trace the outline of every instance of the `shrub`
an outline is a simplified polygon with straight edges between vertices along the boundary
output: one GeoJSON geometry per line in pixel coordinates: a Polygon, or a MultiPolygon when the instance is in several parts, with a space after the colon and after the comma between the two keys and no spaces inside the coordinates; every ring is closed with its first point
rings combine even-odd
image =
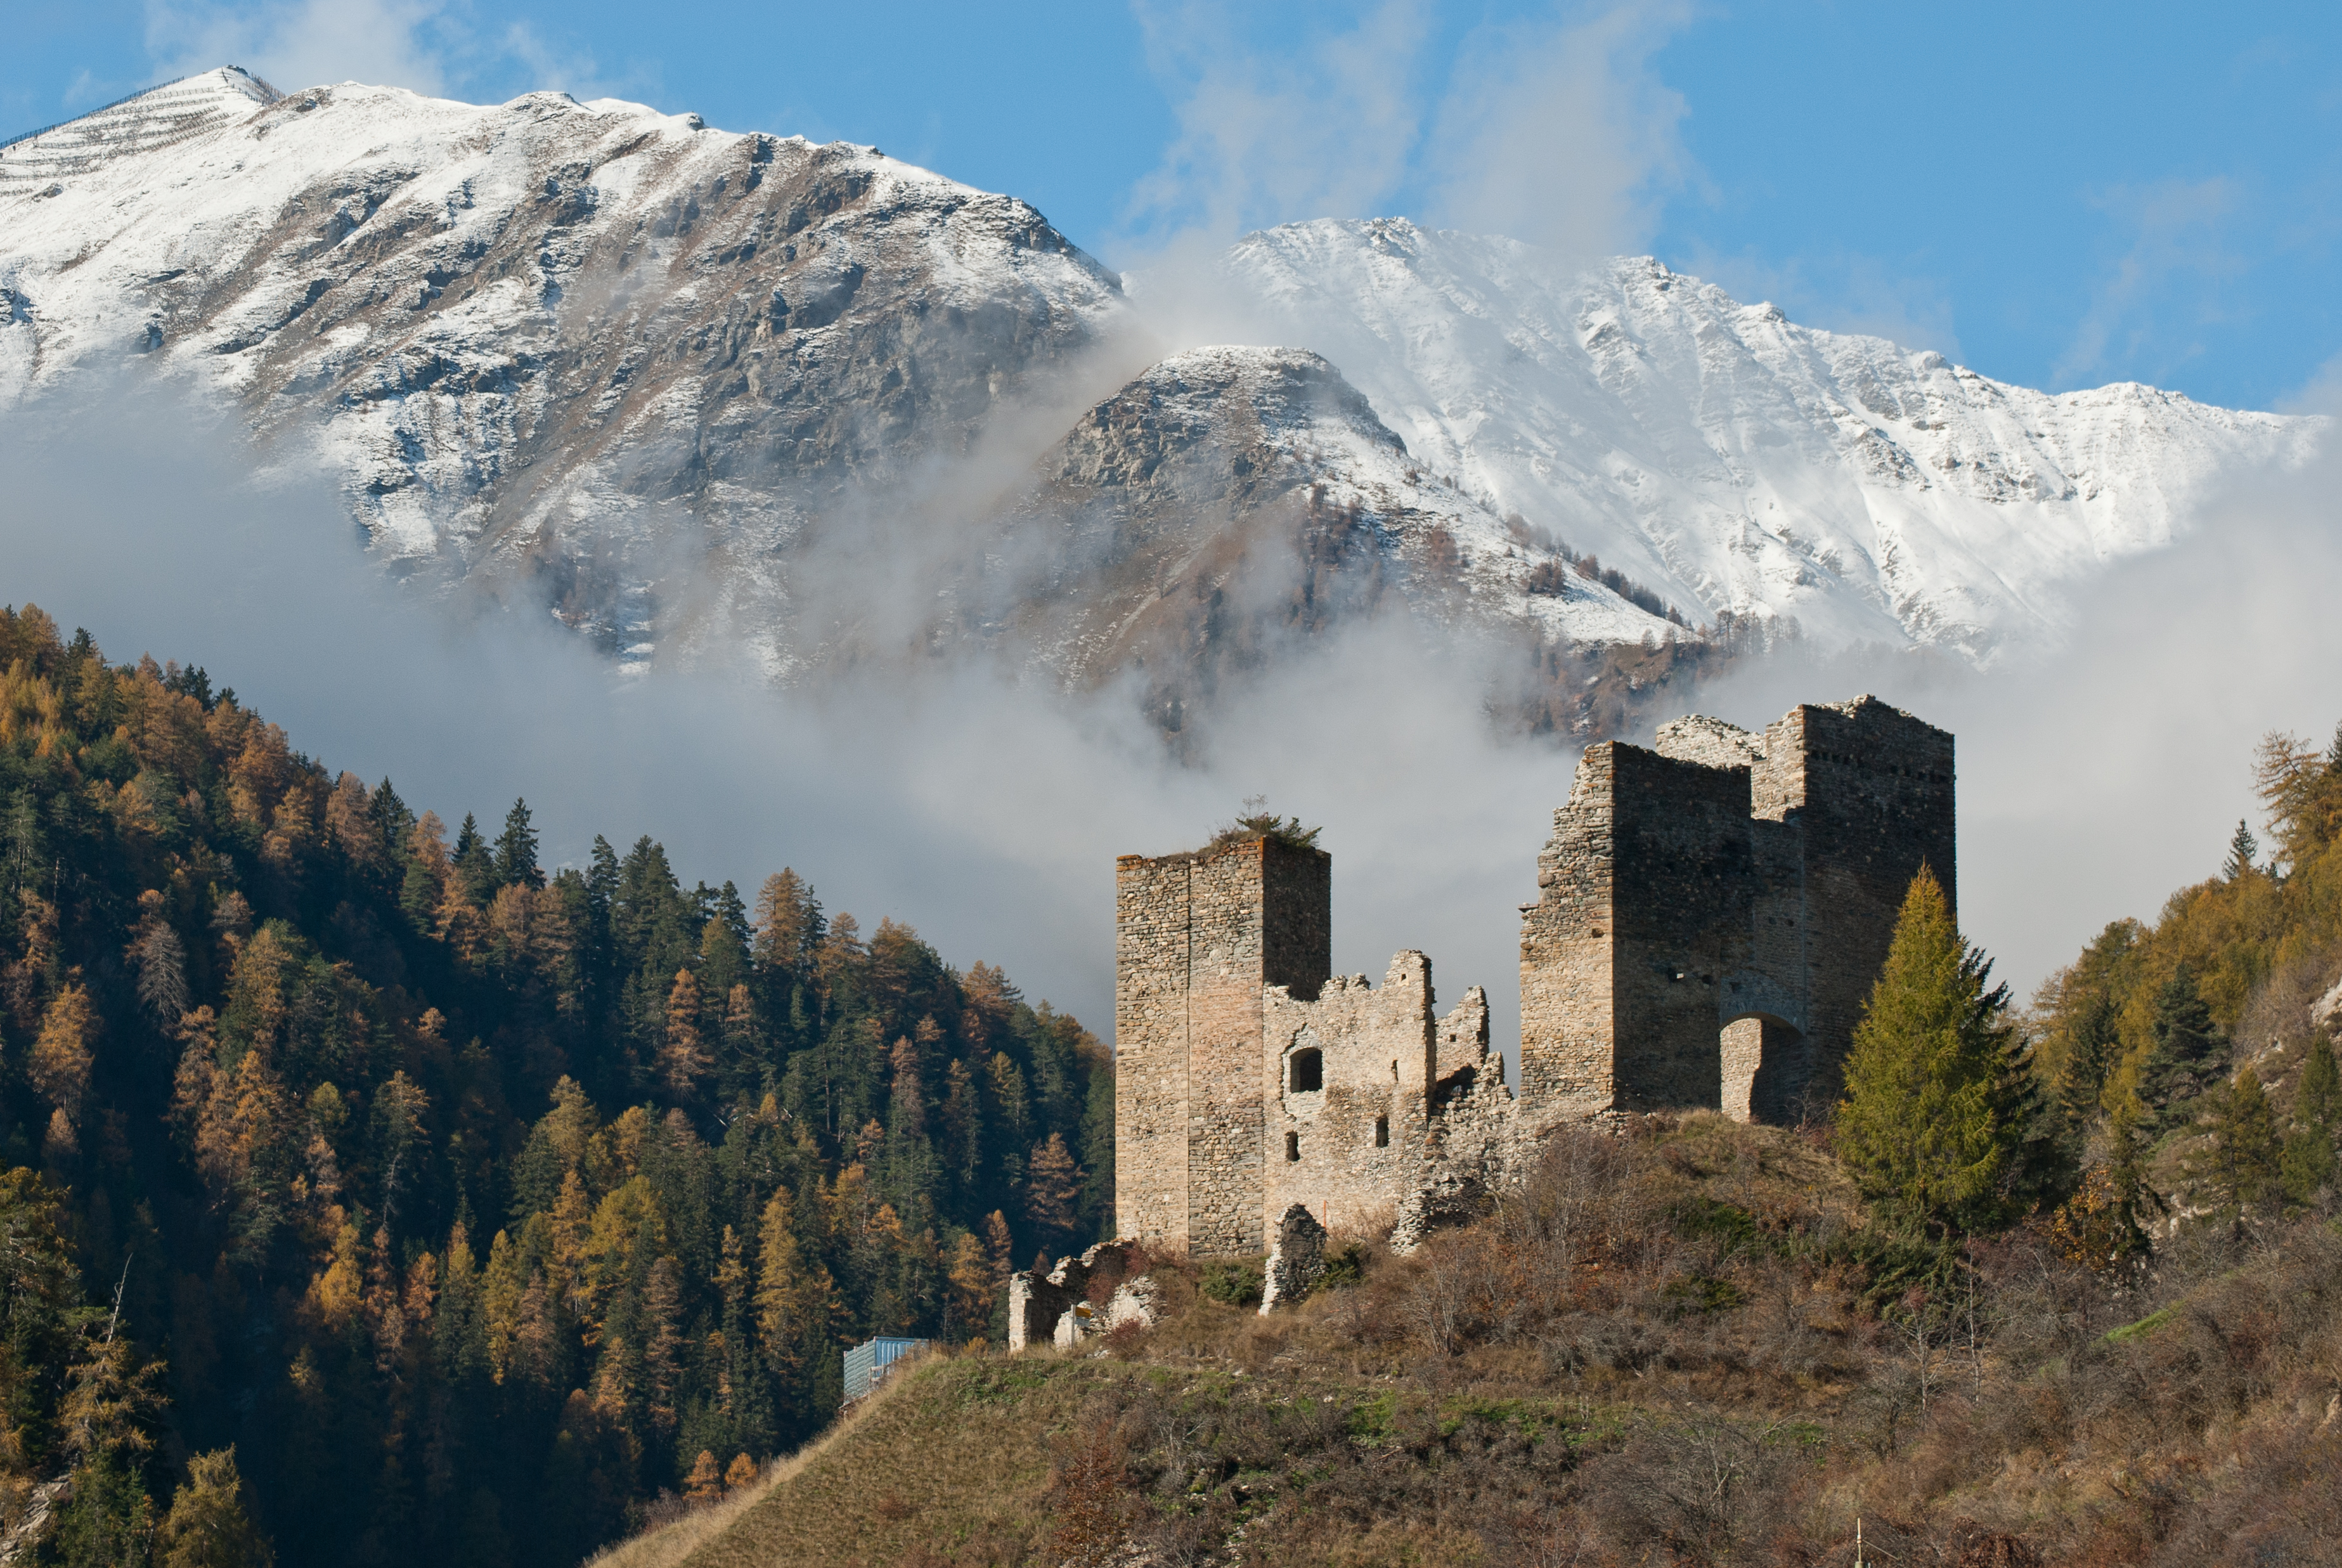
{"type": "Polygon", "coordinates": [[[1204,1265],[1199,1288],[1203,1295],[1225,1304],[1236,1307],[1256,1306],[1262,1299],[1265,1283],[1263,1259],[1209,1262],[1204,1265]]]}

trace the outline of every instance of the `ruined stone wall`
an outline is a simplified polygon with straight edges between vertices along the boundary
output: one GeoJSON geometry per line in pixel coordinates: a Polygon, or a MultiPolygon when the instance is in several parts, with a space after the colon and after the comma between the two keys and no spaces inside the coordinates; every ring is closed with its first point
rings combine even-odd
{"type": "Polygon", "coordinates": [[[1873,697],[1845,704],[1799,706],[1767,731],[1767,756],[1782,760],[1783,792],[1800,828],[1808,922],[1809,1022],[1814,1048],[1810,1095],[1826,1104],[1840,1092],[1844,1054],[1891,944],[1897,914],[1921,863],[1930,864],[1950,899],[1957,889],[1955,737],[1873,697]]]}
{"type": "Polygon", "coordinates": [[[1121,1233],[1177,1253],[1187,1247],[1187,989],[1191,958],[1187,857],[1152,860],[1128,854],[1116,862],[1117,941],[1116,1001],[1116,1211],[1121,1233]]]}
{"type": "Polygon", "coordinates": [[[1190,874],[1191,961],[1188,1004],[1187,1232],[1189,1250],[1200,1256],[1254,1254],[1266,1250],[1261,1234],[1262,1134],[1256,1081],[1264,978],[1263,841],[1253,841],[1195,863],[1190,874]]]}
{"type": "Polygon", "coordinates": [[[1331,977],[1313,1000],[1296,997],[1283,986],[1266,992],[1263,1052],[1257,1070],[1266,1137],[1264,1213],[1282,1215],[1292,1203],[1303,1203],[1328,1230],[1355,1229],[1376,1213],[1394,1210],[1423,1154],[1428,1088],[1436,1072],[1431,964],[1420,952],[1403,952],[1393,958],[1381,988],[1370,986],[1364,974],[1331,977]],[[1320,1087],[1311,1091],[1295,1085],[1295,1055],[1318,1052],[1320,1087]]]}
{"type": "Polygon", "coordinates": [[[1747,967],[1755,886],[1748,772],[1745,767],[1714,768],[1622,745],[1614,764],[1615,905],[1613,934],[1616,1107],[1636,1111],[1720,1104],[1720,1018],[1725,983],[1747,967]]]}
{"type": "Polygon", "coordinates": [[[1657,754],[1613,743],[1589,748],[1539,864],[1540,902],[1523,908],[1523,1106],[1526,1124],[1661,1105],[1718,1105],[1734,1114],[1779,1122],[1835,1096],[1852,1030],[1883,962],[1905,889],[1923,859],[1950,885],[1956,849],[1952,736],[1870,697],[1843,704],[1800,706],[1758,736],[1712,718],[1685,718],[1658,732],[1657,754]]]}
{"type": "Polygon", "coordinates": [[[1396,956],[1381,987],[1330,974],[1330,857],[1259,839],[1213,854],[1118,862],[1117,1206],[1126,1236],[1200,1256],[1258,1255],[1271,1219],[1301,1203],[1329,1228],[1346,1229],[1398,1207],[1402,1232],[1418,1233],[1439,1215],[1470,1213],[1554,1124],[1629,1111],[1710,1105],[1744,1118],[1785,1122],[1836,1095],[1852,1031],[1886,955],[1908,881],[1924,861],[1952,888],[1957,869],[1953,737],[1867,696],[1845,704],[1799,706],[1757,736],[1715,719],[1687,718],[1660,731],[1656,752],[1610,742],[1587,748],[1538,864],[1539,899],[1521,908],[1521,1080],[1516,1098],[1489,1048],[1486,998],[1475,988],[1446,1018],[1436,1016],[1429,959],[1412,951],[1396,956]],[[1316,1053],[1317,1086],[1296,1077],[1296,1053],[1316,1053]]]}
{"type": "Polygon", "coordinates": [[[1607,743],[1589,747],[1580,759],[1569,799],[1555,814],[1555,831],[1537,858],[1538,903],[1522,906],[1520,1097],[1525,1123],[1533,1129],[1606,1114],[1614,1107],[1614,968],[1611,947],[1616,874],[1614,775],[1619,746],[1607,743]]]}

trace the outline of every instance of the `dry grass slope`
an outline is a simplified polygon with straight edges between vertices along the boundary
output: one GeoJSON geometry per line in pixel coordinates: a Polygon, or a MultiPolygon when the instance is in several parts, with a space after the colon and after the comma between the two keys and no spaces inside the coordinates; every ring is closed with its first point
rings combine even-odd
{"type": "Polygon", "coordinates": [[[1561,1135],[1536,1179],[1483,1223],[1437,1236],[1412,1257],[1352,1256],[1351,1282],[1268,1319],[1206,1296],[1194,1272],[1158,1266],[1163,1321],[1076,1354],[967,1355],[923,1364],[745,1502],[606,1556],[601,1568],[1073,1564],[1143,1568],[1446,1563],[1529,1568],[1748,1564],[1798,1568],[1847,1561],[1857,1516],[1878,1562],[1961,1568],[2330,1564],[2342,1557],[2342,1234],[2325,1209],[2257,1227],[2183,1229],[2146,1272],[2096,1272],[2043,1227],[1963,1251],[1868,1225],[1841,1169],[1815,1141],[1696,1115],[1641,1119],[1626,1137],[1561,1135]]]}

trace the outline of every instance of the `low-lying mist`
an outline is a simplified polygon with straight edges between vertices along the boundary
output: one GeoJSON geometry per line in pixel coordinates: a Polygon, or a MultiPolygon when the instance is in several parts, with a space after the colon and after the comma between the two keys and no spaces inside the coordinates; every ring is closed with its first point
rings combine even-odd
{"type": "MultiPolygon", "coordinates": [[[[1175,760],[1122,690],[1066,695],[1044,676],[986,664],[872,664],[784,690],[702,644],[686,670],[657,664],[630,678],[539,607],[375,571],[334,487],[291,451],[252,452],[235,427],[148,389],[19,409],[0,421],[10,472],[0,503],[0,603],[39,603],[66,626],[85,626],[117,662],[144,653],[204,666],[331,769],[393,779],[413,807],[496,824],[515,795],[530,801],[550,862],[582,863],[595,834],[663,841],[685,879],[754,885],[786,864],[813,880],[828,910],[912,924],[958,967],[984,959],[1110,1036],[1114,856],[1194,847],[1254,794],[1322,828],[1335,860],[1335,965],[1379,979],[1393,950],[1418,946],[1434,956],[1444,1006],[1475,983],[1488,987],[1501,1042],[1516,1035],[1516,904],[1535,896],[1534,858],[1571,783],[1576,747],[1496,733],[1484,705],[1495,665],[1479,651],[1391,615],[1318,641],[1216,702],[1198,747],[1175,760]]],[[[1795,703],[1876,692],[1959,735],[1962,922],[2023,994],[2112,917],[2151,914],[2172,888],[2215,873],[2237,818],[2250,815],[2249,749],[2271,727],[2325,734],[2341,714],[2342,621],[2327,610],[2342,567],[2327,465],[2228,496],[2176,548],[2119,566],[2086,591],[2065,652],[1985,675],[1895,653],[1794,655],[1739,670],[1650,717],[1696,709],[1759,726],[1795,703]]]]}

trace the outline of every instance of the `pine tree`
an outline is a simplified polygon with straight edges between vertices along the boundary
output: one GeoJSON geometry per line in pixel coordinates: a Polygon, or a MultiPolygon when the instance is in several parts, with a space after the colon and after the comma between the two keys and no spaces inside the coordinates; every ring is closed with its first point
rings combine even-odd
{"type": "Polygon", "coordinates": [[[2225,880],[2233,882],[2253,872],[2258,847],[2257,839],[2250,830],[2246,820],[2240,819],[2231,841],[2228,856],[2223,866],[2222,874],[2225,880]]]}
{"type": "Polygon", "coordinates": [[[53,1147],[62,1144],[64,1153],[73,1153],[94,1063],[92,1044],[98,1027],[85,989],[76,983],[61,988],[44,1014],[41,1027],[26,1064],[26,1074],[36,1091],[55,1107],[50,1137],[53,1147]]]}
{"type": "Polygon", "coordinates": [[[2028,1169],[2031,1109],[2024,1101],[2027,1073],[2007,1017],[2007,988],[1989,984],[1990,961],[1960,937],[1940,884],[1924,865],[1907,893],[1885,967],[1872,993],[1846,1065],[1847,1097],[1837,1110],[1838,1151],[1867,1194],[1906,1219],[1959,1231],[1987,1229],[2030,1209],[2042,1183],[2037,1170],[2028,1169]]]}
{"type": "Polygon", "coordinates": [[[498,881],[495,854],[479,831],[475,816],[467,812],[460,826],[453,855],[453,864],[465,900],[475,905],[485,904],[492,898],[498,881]]]}
{"type": "Polygon", "coordinates": [[[659,1054],[660,1077],[677,1100],[690,1100],[714,1064],[705,1045],[700,1027],[701,996],[697,980],[687,967],[677,972],[667,1001],[665,1039],[659,1054]]]}
{"type": "Polygon", "coordinates": [[[2276,1191],[2279,1175],[2280,1144],[2273,1112],[2253,1067],[2247,1063],[2229,1084],[2215,1088],[2202,1097],[2207,1118],[2208,1144],[2186,1162],[2186,1174],[2205,1183],[2221,1200],[2222,1208],[2240,1217],[2246,1209],[2262,1203],[2276,1191]]]}
{"type": "Polygon", "coordinates": [[[2098,1105],[2119,1043],[2112,998],[2100,989],[2083,998],[2067,1029],[2065,1056],[2059,1069],[2054,1093],[2070,1127],[2077,1133],[2087,1124],[2098,1105]]]}
{"type": "Polygon", "coordinates": [[[538,864],[539,837],[531,825],[531,814],[523,799],[516,798],[495,847],[495,875],[498,884],[543,888],[546,879],[538,864]]]}
{"type": "Polygon", "coordinates": [[[2172,1110],[2193,1094],[2201,1078],[2216,1067],[2227,1044],[2198,989],[2192,967],[2183,960],[2157,994],[2150,1031],[2153,1043],[2141,1075],[2140,1098],[2159,1121],[2169,1121],[2172,1110]]]}
{"type": "Polygon", "coordinates": [[[2107,1173],[2113,1193],[2114,1261],[2144,1255],[2152,1248],[2146,1225],[2165,1205],[2146,1179],[2141,1155],[2140,1109],[2135,1095],[2125,1086],[2117,1095],[2109,1114],[2107,1173]]]}
{"type": "Polygon", "coordinates": [[[2337,1171],[2336,1133],[2342,1128],[2342,1078],[2331,1042],[2322,1033],[2311,1038],[2295,1096],[2291,1129],[2286,1140],[2281,1161],[2282,1182],[2286,1194],[2297,1203],[2308,1203],[2318,1191],[2334,1183],[2337,1171]]]}
{"type": "Polygon", "coordinates": [[[189,1480],[179,1488],[159,1532],[158,1568],[271,1568],[273,1554],[266,1540],[252,1523],[244,1503],[243,1487],[232,1448],[195,1455],[189,1462],[189,1480]]]}

